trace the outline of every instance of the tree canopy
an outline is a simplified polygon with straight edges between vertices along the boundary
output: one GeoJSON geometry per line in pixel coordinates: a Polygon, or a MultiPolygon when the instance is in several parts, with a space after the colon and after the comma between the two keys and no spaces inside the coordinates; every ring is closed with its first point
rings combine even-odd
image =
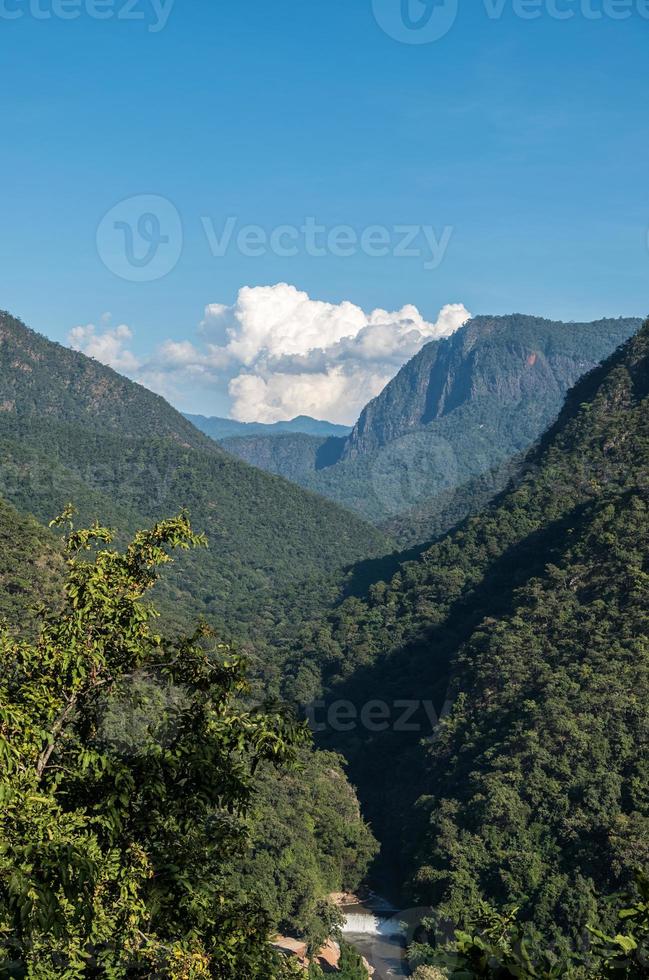
{"type": "Polygon", "coordinates": [[[256,768],[262,762],[289,763],[306,739],[305,730],[279,711],[270,714],[241,707],[246,685],[242,663],[203,626],[190,636],[169,641],[152,630],[154,610],[143,601],[161,566],[171,561],[170,551],[203,545],[184,513],[138,533],[123,553],[111,548],[112,533],[102,526],[67,533],[68,573],[62,609],[43,611],[39,634],[32,643],[5,631],[0,636],[0,972],[8,977],[46,978],[131,977],[212,978],[271,977],[280,969],[265,944],[270,923],[260,909],[227,887],[228,861],[242,851],[256,768]]]}

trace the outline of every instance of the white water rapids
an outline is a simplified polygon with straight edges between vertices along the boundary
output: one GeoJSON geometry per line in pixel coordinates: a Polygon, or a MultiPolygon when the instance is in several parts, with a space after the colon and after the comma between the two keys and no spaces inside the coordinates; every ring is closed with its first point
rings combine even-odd
{"type": "Polygon", "coordinates": [[[350,912],[346,917],[342,930],[344,935],[368,935],[388,937],[394,937],[403,935],[403,927],[396,917],[389,918],[381,917],[371,912],[350,912]]]}
{"type": "Polygon", "coordinates": [[[390,908],[388,904],[379,901],[343,908],[346,917],[342,930],[344,936],[368,961],[375,970],[374,980],[394,980],[409,976],[404,957],[406,936],[403,924],[400,920],[398,912],[390,908]]]}

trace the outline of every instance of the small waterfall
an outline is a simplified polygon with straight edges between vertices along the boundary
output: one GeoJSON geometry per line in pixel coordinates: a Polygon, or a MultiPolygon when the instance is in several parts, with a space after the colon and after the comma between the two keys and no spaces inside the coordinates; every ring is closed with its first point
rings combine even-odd
{"type": "Polygon", "coordinates": [[[343,935],[366,935],[386,937],[396,937],[402,935],[403,929],[401,924],[397,918],[382,918],[374,914],[366,912],[354,913],[347,913],[342,929],[343,935]]]}

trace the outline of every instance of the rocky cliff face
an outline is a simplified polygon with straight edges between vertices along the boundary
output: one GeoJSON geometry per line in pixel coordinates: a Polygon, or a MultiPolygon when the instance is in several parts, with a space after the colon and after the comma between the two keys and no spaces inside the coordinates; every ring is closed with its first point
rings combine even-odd
{"type": "Polygon", "coordinates": [[[557,410],[566,391],[587,371],[598,363],[640,327],[639,319],[602,320],[595,323],[561,323],[523,315],[504,317],[477,317],[452,336],[429,344],[407,364],[377,398],[368,404],[348,439],[343,454],[343,459],[354,459],[376,451],[399,437],[444,418],[470,404],[487,406],[494,415],[510,408],[535,417],[552,409],[557,410]]]}

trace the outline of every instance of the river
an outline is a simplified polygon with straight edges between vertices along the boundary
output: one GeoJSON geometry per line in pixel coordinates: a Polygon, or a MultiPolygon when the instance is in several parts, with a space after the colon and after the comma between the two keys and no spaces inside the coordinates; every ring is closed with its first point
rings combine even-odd
{"type": "Polygon", "coordinates": [[[399,919],[399,912],[377,896],[365,902],[343,907],[346,919],[343,929],[344,938],[361,953],[375,970],[374,980],[391,980],[410,976],[405,959],[405,938],[402,924],[399,919]]]}

